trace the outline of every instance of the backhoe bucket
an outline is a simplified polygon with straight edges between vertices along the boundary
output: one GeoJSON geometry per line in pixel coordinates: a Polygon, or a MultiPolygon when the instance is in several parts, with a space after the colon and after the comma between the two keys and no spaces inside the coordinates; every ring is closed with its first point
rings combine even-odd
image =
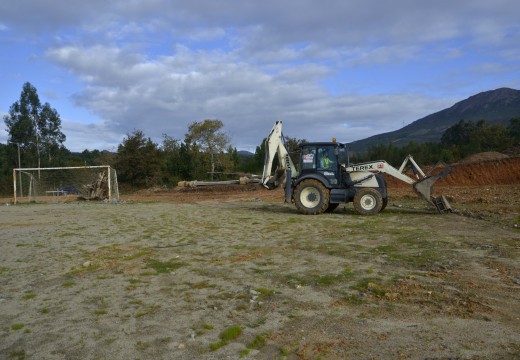
{"type": "Polygon", "coordinates": [[[431,194],[433,186],[436,181],[445,177],[452,172],[452,167],[446,167],[443,171],[436,175],[426,177],[420,180],[413,185],[413,187],[417,194],[418,194],[435,207],[439,213],[447,212],[451,212],[452,210],[451,206],[445,196],[434,197],[431,194]]]}

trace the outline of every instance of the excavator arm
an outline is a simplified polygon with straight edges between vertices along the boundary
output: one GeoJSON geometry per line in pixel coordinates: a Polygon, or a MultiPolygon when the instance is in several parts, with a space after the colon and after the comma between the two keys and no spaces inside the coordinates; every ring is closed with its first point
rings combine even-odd
{"type": "Polygon", "coordinates": [[[282,131],[282,121],[276,121],[265,142],[265,158],[261,182],[263,186],[268,189],[272,189],[276,188],[288,180],[287,175],[291,177],[297,177],[298,173],[290,157],[284,142],[284,139],[282,131]],[[276,157],[278,160],[278,164],[275,170],[273,168],[276,157]]]}
{"type": "MultiPolygon", "coordinates": [[[[431,195],[433,186],[436,181],[445,177],[452,171],[451,167],[444,165],[444,169],[436,175],[426,175],[414,160],[412,156],[408,155],[398,170],[383,160],[358,164],[353,164],[345,168],[346,173],[360,172],[385,173],[402,181],[412,185],[414,190],[417,194],[436,207],[438,212],[452,212],[451,206],[445,196],[435,197],[431,195]],[[415,178],[412,178],[404,173],[410,168],[414,174],[415,178]]],[[[439,163],[431,169],[438,167],[439,163]]]]}

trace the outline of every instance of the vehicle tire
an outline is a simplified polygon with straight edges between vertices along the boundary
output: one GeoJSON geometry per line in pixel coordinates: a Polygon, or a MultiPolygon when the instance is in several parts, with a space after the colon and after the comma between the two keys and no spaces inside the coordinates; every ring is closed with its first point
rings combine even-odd
{"type": "Polygon", "coordinates": [[[325,212],[330,213],[334,211],[339,205],[339,203],[333,203],[329,204],[329,205],[325,211],[325,212]]]}
{"type": "Polygon", "coordinates": [[[314,215],[323,213],[329,207],[330,193],[328,189],[320,182],[316,180],[309,179],[303,181],[296,186],[294,193],[294,201],[297,209],[300,213],[308,215],[314,215]]]}
{"type": "Polygon", "coordinates": [[[357,212],[362,215],[372,215],[376,214],[382,210],[383,204],[383,200],[380,192],[375,189],[371,188],[360,188],[356,193],[354,197],[354,207],[357,212]]]}

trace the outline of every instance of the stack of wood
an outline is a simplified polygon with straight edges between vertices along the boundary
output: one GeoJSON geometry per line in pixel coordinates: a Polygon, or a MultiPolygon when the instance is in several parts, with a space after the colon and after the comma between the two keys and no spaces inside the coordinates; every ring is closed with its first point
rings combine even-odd
{"type": "Polygon", "coordinates": [[[85,200],[103,200],[107,198],[109,193],[108,184],[108,175],[104,172],[100,172],[94,182],[90,184],[83,185],[83,193],[87,194],[84,197],[85,200]]]}

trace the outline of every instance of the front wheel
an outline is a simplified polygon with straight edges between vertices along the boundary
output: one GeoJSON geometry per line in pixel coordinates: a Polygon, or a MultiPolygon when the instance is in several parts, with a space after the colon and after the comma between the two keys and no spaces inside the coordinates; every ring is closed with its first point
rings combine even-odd
{"type": "Polygon", "coordinates": [[[320,214],[326,211],[329,206],[330,196],[329,190],[319,181],[310,179],[311,180],[305,180],[296,186],[294,193],[294,199],[297,210],[301,213],[308,215],[313,215],[320,214]]]}
{"type": "Polygon", "coordinates": [[[383,200],[380,192],[375,189],[371,188],[360,188],[356,193],[354,197],[354,207],[357,212],[362,215],[372,215],[376,214],[382,210],[383,206],[383,200]]]}

